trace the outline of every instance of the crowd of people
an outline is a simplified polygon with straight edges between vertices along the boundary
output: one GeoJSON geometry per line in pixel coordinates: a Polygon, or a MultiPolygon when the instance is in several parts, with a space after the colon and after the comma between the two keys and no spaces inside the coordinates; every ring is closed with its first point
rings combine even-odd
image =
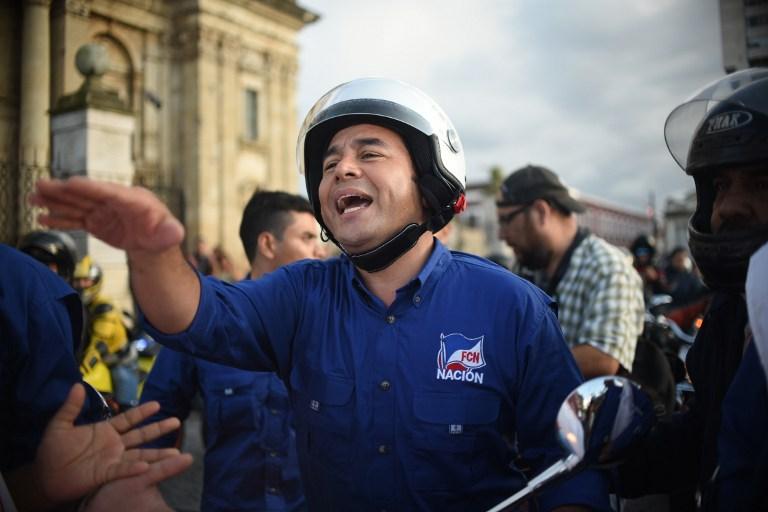
{"type": "Polygon", "coordinates": [[[644,495],[666,495],[665,510],[758,510],[764,506],[768,477],[766,430],[765,318],[755,317],[768,300],[762,286],[745,286],[750,258],[768,239],[768,145],[768,69],[737,72],[705,88],[671,114],[664,129],[672,156],[695,183],[698,201],[690,225],[690,248],[675,248],[660,265],[652,238],[640,237],[628,254],[578,225],[577,215],[585,209],[552,170],[527,164],[506,176],[496,199],[500,236],[515,253],[514,272],[484,258],[448,249],[452,218],[466,208],[464,151],[455,128],[441,108],[424,93],[404,83],[385,79],[359,79],[340,85],[318,100],[300,130],[297,153],[309,200],[282,192],[256,191],[245,207],[239,233],[251,270],[240,276],[223,250],[209,251],[201,237],[188,258],[183,250],[185,229],[158,198],[145,189],[79,178],[39,181],[31,202],[48,210],[39,220],[53,229],[81,229],[128,254],[131,287],[148,333],[164,345],[144,385],[140,402],[117,397],[111,413],[93,388],[118,397],[121,385],[113,376],[111,391],[98,386],[97,370],[111,371],[126,345],[111,302],[100,295],[101,271],[89,257],[77,260],[72,242],[60,231],[37,232],[38,243],[21,242],[23,253],[0,245],[3,272],[0,281],[0,324],[7,335],[0,365],[2,384],[0,510],[52,509],[74,503],[84,509],[168,510],[156,484],[184,470],[192,461],[178,451],[177,418],[186,418],[196,395],[203,399],[205,452],[202,510],[487,510],[564,455],[554,429],[560,403],[587,377],[633,376],[642,344],[645,313],[652,295],[665,294],[681,307],[712,296],[685,366],[696,396],[686,409],[665,412],[614,471],[586,467],[543,489],[534,499],[536,510],[612,510],[620,499],[630,509],[644,495]],[[327,259],[320,233],[340,250],[340,256],[327,259]],[[91,217],[94,207],[107,214],[91,217]]]}

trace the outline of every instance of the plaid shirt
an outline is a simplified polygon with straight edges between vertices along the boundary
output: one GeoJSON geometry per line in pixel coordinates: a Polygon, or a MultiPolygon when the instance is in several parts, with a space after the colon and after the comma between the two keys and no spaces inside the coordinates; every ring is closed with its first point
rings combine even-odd
{"type": "Polygon", "coordinates": [[[644,305],[642,280],[632,265],[630,258],[620,250],[599,237],[589,234],[573,252],[568,268],[556,288],[554,298],[558,304],[558,317],[565,338],[570,347],[586,343],[613,357],[627,370],[631,370],[638,336],[642,333],[644,318],[644,305]]]}

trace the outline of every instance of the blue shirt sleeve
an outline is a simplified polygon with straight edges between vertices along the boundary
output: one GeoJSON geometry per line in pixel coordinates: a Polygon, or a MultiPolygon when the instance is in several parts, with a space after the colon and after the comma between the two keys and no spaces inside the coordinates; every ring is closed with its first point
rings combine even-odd
{"type": "Polygon", "coordinates": [[[719,510],[738,511],[754,510],[765,504],[759,497],[765,493],[766,477],[768,477],[768,464],[765,459],[768,454],[768,441],[765,434],[768,429],[768,394],[765,377],[754,343],[750,343],[723,401],[721,427],[718,442],[719,469],[716,484],[717,499],[719,510]]]}
{"type": "MultiPolygon", "coordinates": [[[[10,470],[32,461],[47,423],[66,398],[72,385],[82,381],[74,354],[82,324],[82,312],[76,293],[58,276],[42,265],[16,250],[0,245],[0,297],[0,419],[0,470],[10,470]]],[[[98,402],[88,395],[78,422],[100,420],[103,412],[98,402]]]]}
{"type": "Polygon", "coordinates": [[[298,288],[302,285],[287,272],[290,266],[279,269],[256,280],[250,280],[232,284],[210,277],[200,278],[201,292],[198,310],[192,323],[188,329],[180,333],[168,335],[157,330],[147,322],[147,331],[160,342],[178,351],[186,352],[209,361],[246,370],[265,371],[276,371],[283,380],[290,372],[290,356],[296,327],[300,324],[304,297],[298,288]]]}
{"type": "MultiPolygon", "coordinates": [[[[565,342],[557,320],[551,308],[546,307],[529,308],[526,325],[531,332],[523,333],[519,338],[521,342],[516,356],[518,368],[516,385],[517,395],[516,408],[518,441],[522,458],[532,469],[533,476],[537,474],[567,454],[559,443],[556,428],[556,416],[561,404],[568,394],[581,383],[583,379],[565,342]]],[[[600,471],[586,471],[575,475],[543,492],[538,499],[541,510],[551,510],[563,505],[583,505],[595,510],[610,510],[608,499],[608,478],[600,471]]]]}

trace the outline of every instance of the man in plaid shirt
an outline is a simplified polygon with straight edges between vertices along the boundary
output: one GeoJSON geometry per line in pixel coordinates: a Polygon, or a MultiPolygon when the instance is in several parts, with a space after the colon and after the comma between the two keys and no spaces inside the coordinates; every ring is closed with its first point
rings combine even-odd
{"type": "Polygon", "coordinates": [[[499,235],[514,251],[521,271],[530,271],[529,278],[558,302],[560,327],[585,378],[616,374],[620,369],[631,370],[637,339],[643,329],[644,303],[641,279],[632,266],[631,261],[621,250],[577,225],[575,213],[584,212],[584,206],[572,197],[567,189],[553,172],[543,167],[529,165],[514,172],[503,182],[497,201],[499,235]]]}

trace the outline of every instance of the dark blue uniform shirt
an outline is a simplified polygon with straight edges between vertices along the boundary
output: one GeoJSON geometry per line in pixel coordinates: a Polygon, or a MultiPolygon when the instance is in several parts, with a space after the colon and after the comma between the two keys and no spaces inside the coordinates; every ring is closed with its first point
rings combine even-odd
{"type": "Polygon", "coordinates": [[[726,511],[748,511],[757,510],[766,506],[764,499],[768,482],[768,395],[765,376],[754,343],[750,343],[723,401],[722,410],[722,424],[718,440],[718,452],[717,499],[719,510],[726,511]]]}
{"type": "MultiPolygon", "coordinates": [[[[37,261],[10,247],[0,244],[0,472],[13,469],[34,460],[37,448],[47,423],[64,401],[74,383],[82,382],[74,352],[80,338],[83,319],[82,307],[76,292],[57,275],[37,261]]],[[[100,420],[103,413],[100,402],[90,389],[80,420],[100,420]]]]}
{"type": "MultiPolygon", "coordinates": [[[[195,395],[198,391],[204,400],[205,438],[206,447],[201,511],[285,511],[298,509],[304,502],[299,476],[295,436],[291,423],[289,398],[284,384],[273,373],[245,371],[201,360],[172,350],[164,349],[159,354],[151,372],[144,385],[141,401],[157,400],[161,405],[161,411],[151,421],[172,416],[183,419],[188,416],[195,395]]],[[[174,446],[176,435],[171,435],[154,444],[158,446],[174,446]]]]}
{"type": "MultiPolygon", "coordinates": [[[[289,265],[259,279],[232,285],[208,278],[201,279],[201,300],[193,324],[182,334],[164,336],[153,330],[161,343],[213,360],[250,369],[274,370],[288,383],[295,417],[299,457],[306,496],[311,510],[485,510],[524,485],[523,466],[536,474],[564,454],[555,435],[555,418],[562,400],[582,379],[564,340],[548,297],[532,285],[486,260],[460,253],[450,253],[439,242],[417,278],[399,290],[390,308],[368,291],[347,257],[321,261],[304,261],[289,265]]],[[[544,511],[560,504],[584,504],[599,510],[607,510],[607,484],[601,473],[587,471],[545,492],[538,501],[544,511]]]]}

